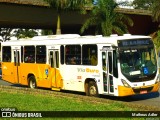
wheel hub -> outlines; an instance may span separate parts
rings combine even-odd
[[[90,95],[95,95],[96,93],[96,87],[95,86],[91,86],[90,89]]]
[[[35,88],[35,82],[31,81],[30,84],[31,88]]]

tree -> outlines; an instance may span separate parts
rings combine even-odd
[[[160,52],[160,30],[157,31],[151,34],[152,39],[155,45],[157,51]]]
[[[38,34],[35,30],[31,29],[18,29],[14,31],[15,37],[17,37],[17,39],[29,37],[31,38],[38,35]]]
[[[105,36],[108,36],[112,34],[112,32],[115,32],[119,34],[127,33],[128,32],[127,28],[127,24],[131,26],[133,25],[133,21],[127,16],[123,14],[116,12],[115,13],[115,8],[116,8],[121,4],[117,4],[114,0],[99,0],[97,4],[97,5],[94,6],[91,12],[91,16],[86,21],[83,25],[80,31],[82,33],[91,26],[95,26],[95,34],[101,34]]]
[[[84,10],[84,5],[87,4],[88,1],[91,1],[89,0],[43,0],[46,1],[48,4],[49,2],[50,7],[52,7],[56,9],[58,14],[57,21],[57,27],[56,34],[61,34],[61,30],[60,23],[61,23],[60,21],[61,11],[70,10],[74,10],[78,11],[77,10],[79,11]]]
[[[134,4],[135,8],[146,9],[151,10],[152,14],[153,21],[156,22],[160,22],[160,6],[159,8],[160,4],[160,0],[134,0],[133,2],[133,6]],[[160,51],[160,30],[155,31],[154,34],[153,32],[151,36],[156,47],[157,51]]]
[[[134,0],[132,4],[133,5],[135,9],[145,9],[153,11],[152,12],[152,16],[154,21],[159,22],[160,20],[160,6],[159,8],[160,4],[160,0]]]
[[[160,0],[154,0],[154,1],[151,7],[152,15],[154,21],[159,22],[160,22]]]
[[[0,41],[2,42],[6,42],[4,41],[10,40],[13,35],[12,36],[13,29],[11,28],[0,28],[0,34],[1,38]]]
[[[19,29],[7,28],[0,28],[0,37],[1,35],[0,41],[3,42],[8,41],[6,40],[11,40],[12,37],[17,37],[17,39],[28,37],[33,37],[38,35],[38,32],[36,30],[30,29],[23,29],[17,28]]]
[[[159,8],[160,4],[160,0],[154,0],[153,4],[151,5],[150,9],[152,12],[152,17],[154,22],[158,22],[159,24],[160,20],[160,6]],[[159,27],[160,29],[160,24],[158,27],[158,30],[152,34],[152,37],[157,50],[158,51],[160,51],[160,32]]]
[[[149,10],[155,0],[134,0],[132,4],[135,9],[140,9]]]
[[[41,31],[41,34],[44,35],[52,35],[54,33],[52,32],[54,31],[45,29]]]

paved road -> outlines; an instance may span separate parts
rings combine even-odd
[[[160,89],[159,92],[146,94],[133,96],[128,99],[129,100],[125,100],[123,101],[138,103],[139,104],[143,104],[148,105],[155,106],[160,108]]]
[[[116,97],[104,96],[104,98],[106,97],[107,99],[111,99],[123,101],[128,102],[134,103],[147,105],[152,106],[160,107],[160,89],[159,92],[155,93],[152,93],[141,95],[132,96],[128,98],[129,97],[121,99],[120,99]],[[14,85],[10,83],[6,82],[2,80],[0,80],[0,85],[14,86],[19,87],[23,87],[20,85],[16,84]]]

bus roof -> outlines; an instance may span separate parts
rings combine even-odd
[[[53,44],[58,45],[58,44],[60,45],[65,44],[63,45],[72,44],[108,44],[112,45],[117,46],[117,40],[125,40],[130,39],[134,39],[151,38],[148,36],[136,35],[124,34],[123,36],[113,35],[112,35],[108,37],[104,37],[100,35],[94,36],[81,36],[77,34],[65,34],[63,35],[56,35],[42,36],[38,36],[31,38],[26,38],[18,40],[14,40],[3,42],[2,41],[2,46],[6,46],[9,45],[13,46],[22,45],[55,45]]]

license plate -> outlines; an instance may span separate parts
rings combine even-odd
[[[147,90],[143,90],[145,91],[140,91],[140,94],[144,94],[147,93]]]

